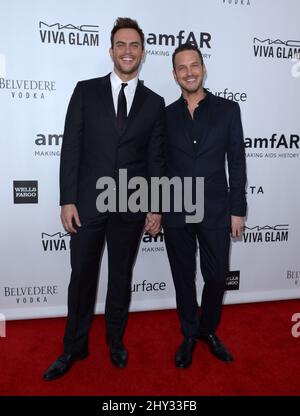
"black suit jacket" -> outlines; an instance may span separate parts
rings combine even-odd
[[[78,82],[70,101],[66,117],[61,155],[60,174],[60,205],[75,203],[81,216],[92,217],[99,214],[96,208],[96,199],[100,191],[95,189],[98,178],[105,176],[117,178],[119,168],[128,169],[128,178],[135,176],[142,176],[148,180],[152,176],[162,176],[164,172],[164,99],[139,82],[136,89],[125,132],[121,136],[117,129],[115,112],[111,90],[110,73],[104,77]],[[128,219],[140,219],[142,214],[129,214]]]
[[[245,155],[243,136],[239,105],[235,102],[218,97],[206,91],[209,96],[207,122],[203,137],[196,151],[184,122],[182,104],[180,99],[168,106],[166,110],[167,127],[166,142],[166,168],[168,177],[178,176],[182,177],[204,177],[204,218],[201,225],[209,228],[230,227],[230,215],[245,216],[246,212],[246,201],[245,192],[246,178]],[[163,214],[163,225],[173,227],[184,226],[186,213],[178,213],[172,212]],[[229,190],[226,174],[225,163],[227,156],[229,179]]]

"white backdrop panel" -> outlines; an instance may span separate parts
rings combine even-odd
[[[78,80],[105,75],[113,66],[108,54],[112,24],[118,16],[129,16],[138,20],[146,36],[146,57],[140,75],[145,84],[163,96],[167,104],[178,98],[180,92],[172,77],[171,55],[180,40],[195,40],[203,52],[207,69],[205,85],[212,92],[239,102],[242,114],[247,157],[249,209],[244,237],[232,244],[230,269],[233,273],[236,290],[227,290],[224,303],[234,303],[293,298],[300,296],[300,267],[298,249],[300,244],[299,147],[299,113],[300,71],[299,60],[287,55],[300,49],[300,33],[299,24],[300,4],[298,0],[188,0],[184,2],[153,0],[149,3],[116,0],[112,3],[93,0],[46,0],[42,2],[37,0],[2,0],[0,19],[0,151],[1,237],[0,311],[9,319],[33,318],[65,315],[67,288],[70,274],[69,257],[69,238],[60,225],[58,199],[58,170],[64,120],[69,98]],[[154,240],[144,234],[134,272],[131,310],[149,310],[175,307],[174,291],[162,234]],[[101,268],[96,311],[103,312],[107,280],[107,260],[105,251]],[[34,195],[37,186],[37,198],[32,194],[27,204],[22,196],[13,194],[22,187]],[[197,281],[200,299],[202,284],[201,273],[198,269]],[[90,30],[94,30],[94,45]]]

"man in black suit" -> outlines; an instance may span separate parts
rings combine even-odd
[[[74,91],[67,111],[61,156],[60,173],[60,193],[61,219],[65,229],[71,233],[71,262],[72,272],[68,292],[68,315],[64,340],[64,352],[49,368],[44,375],[44,380],[52,380],[65,374],[75,362],[88,356],[88,335],[94,308],[100,259],[105,239],[107,240],[108,258],[108,285],[105,310],[106,333],[112,363],[119,368],[126,367],[128,354],[122,341],[128,315],[131,292],[132,269],[143,229],[154,235],[159,231],[161,218],[158,213],[126,212],[97,212],[96,201],[99,192],[96,188],[96,183],[99,178],[108,177],[118,180],[119,169],[127,169],[128,179],[137,176],[143,177],[149,181],[151,177],[164,175],[164,99],[144,86],[138,79],[138,71],[144,55],[144,35],[136,21],[128,18],[118,18],[111,33],[111,44],[110,55],[115,65],[112,73],[100,78],[79,82]],[[119,194],[118,181],[115,192]]]
[[[243,232],[246,209],[245,187],[246,177],[244,144],[239,105],[234,102],[217,97],[208,92],[202,85],[205,74],[205,68],[200,50],[191,44],[185,44],[178,47],[173,54],[173,74],[182,91],[182,97],[167,107],[166,166],[168,177],[204,177],[204,215],[202,223],[185,223],[186,212],[172,212],[163,214],[163,224],[167,251],[175,287],[177,307],[184,339],[175,355],[175,365],[183,369],[191,364],[194,351],[198,338],[206,342],[215,356],[224,361],[232,361],[233,357],[215,334],[220,318],[222,301],[229,264],[230,230],[233,237],[240,236]],[[200,251],[200,264],[204,282],[200,315],[199,311],[195,284],[197,239]],[[228,188],[225,166],[226,157],[228,162],[229,184]],[[195,196],[195,184],[192,192]]]

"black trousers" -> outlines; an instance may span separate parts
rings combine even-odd
[[[175,287],[177,308],[181,325],[181,329],[185,337],[196,337],[201,334],[206,334],[215,332],[219,323],[223,298],[225,287],[225,281],[229,266],[230,233],[228,228],[220,229],[206,229],[199,224],[188,224],[184,227],[180,228],[165,228],[164,230],[166,247],[171,269]],[[195,281],[196,275],[196,263],[197,239],[199,244],[200,260],[200,267],[204,282],[201,305],[201,314],[199,314]]]
[[[71,236],[71,266],[72,270],[70,283],[68,289],[68,315],[64,339],[64,351],[72,353],[88,348],[88,335],[94,311],[100,263],[106,238],[108,257],[108,283],[105,308],[105,315],[107,342],[122,340],[125,329],[131,296],[132,269],[138,249],[145,220],[133,221],[127,221],[117,214],[110,214],[106,216],[101,215],[92,219],[81,218],[81,226],[76,233]]]

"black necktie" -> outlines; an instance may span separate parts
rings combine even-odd
[[[124,91],[125,87],[129,84],[125,83],[122,83],[122,86],[118,96],[117,116],[117,123],[119,131],[122,134],[124,131],[126,126],[127,118],[127,106],[126,97]]]

